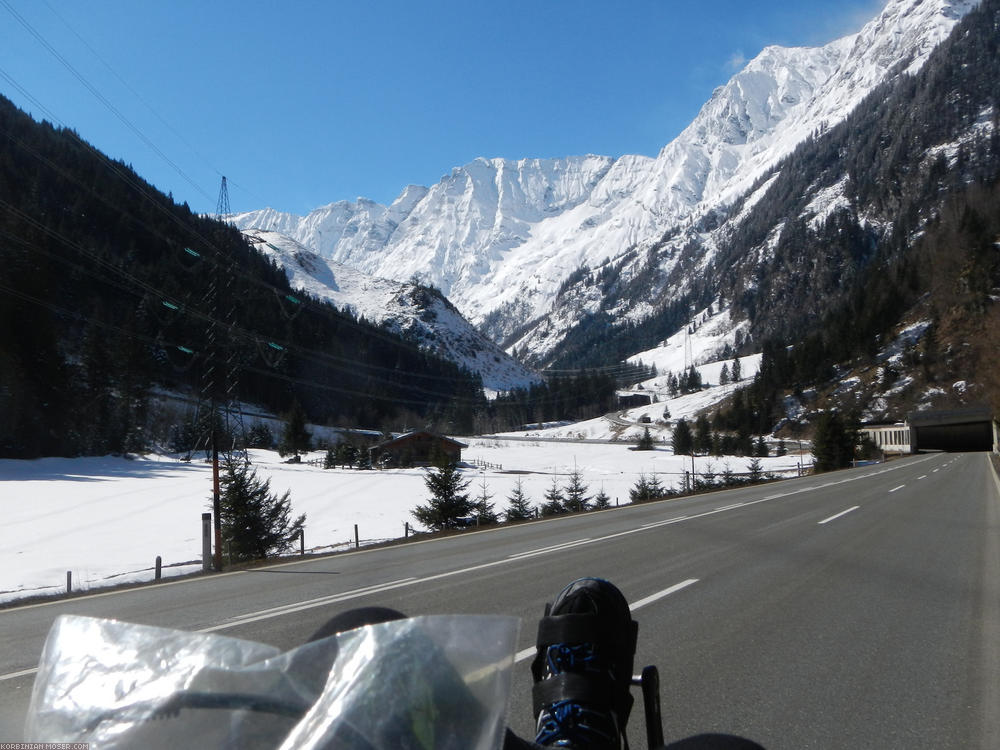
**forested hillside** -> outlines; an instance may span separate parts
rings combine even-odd
[[[969,13],[915,76],[897,74],[868,97],[841,125],[817,132],[735,204],[670,233],[648,252],[640,273],[618,273],[623,263],[590,270],[582,283],[564,294],[581,299],[601,289],[603,312],[588,317],[568,334],[558,365],[590,364],[593,353],[606,350],[609,341],[629,341],[633,332],[642,334],[644,343],[673,334],[685,322],[684,310],[701,309],[716,299],[751,324],[745,349],[771,352],[774,367],[765,368],[771,396],[759,422],[780,418],[775,389],[820,386],[846,365],[869,360],[892,339],[893,332],[910,319],[930,320],[933,332],[925,359],[908,363],[926,382],[968,380],[988,391],[968,391],[969,398],[989,398],[996,342],[992,327],[1000,284],[1000,86],[1000,1],[987,0]],[[641,320],[623,324],[611,314],[621,299],[646,300],[655,312]]]
[[[238,397],[282,414],[299,402],[313,421],[378,426],[400,414],[461,429],[484,400],[478,378],[420,350],[415,344],[292,291],[283,272],[253,250],[234,227],[195,215],[141,179],[128,165],[104,157],[72,131],[37,123],[0,97],[0,351],[0,456],[101,454],[142,448],[177,432],[171,415],[152,413],[149,395],[154,386],[187,395],[190,399]]]
[[[776,177],[746,219],[742,221],[712,267],[723,278],[722,287],[750,319],[755,337],[791,340],[821,323],[835,358],[871,350],[905,310],[927,291],[944,292],[940,274],[952,272],[943,261],[964,254],[969,265],[962,273],[972,282],[968,289],[981,306],[999,280],[994,256],[987,252],[998,230],[990,198],[1000,173],[1000,107],[997,3],[988,1],[968,15],[916,76],[903,76],[875,91],[843,124],[807,142],[775,170]],[[826,208],[816,198],[825,191],[830,196]],[[939,299],[938,306],[949,307],[955,300]],[[943,235],[959,231],[946,246]],[[960,226],[945,229],[956,217]]]

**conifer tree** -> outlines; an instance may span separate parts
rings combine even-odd
[[[727,461],[724,465],[723,471],[721,477],[723,486],[726,487],[732,486],[737,483],[735,474],[730,464]]]
[[[714,463],[709,462],[704,468],[699,478],[695,480],[695,484],[696,488],[707,489],[712,489],[716,487],[716,477],[717,477]]]
[[[834,411],[822,413],[817,422],[813,442],[813,451],[816,461],[816,472],[824,472],[850,466],[854,456],[856,437],[856,431],[849,428],[839,414]]]
[[[611,500],[605,491],[603,484],[602,487],[598,494],[593,497],[593,510],[599,510],[605,509],[611,507]]]
[[[646,426],[642,437],[639,440],[636,446],[636,450],[645,451],[655,450],[654,442],[648,426]]]
[[[494,508],[494,504],[490,502],[493,496],[489,494],[485,476],[482,477],[480,493],[476,497],[473,503],[473,515],[476,515],[478,525],[490,525],[495,524],[500,520]]]
[[[454,462],[446,462],[427,473],[425,477],[425,485],[432,496],[427,504],[418,506],[411,513],[419,523],[433,531],[458,527],[458,520],[471,514],[474,507],[467,492],[469,481],[464,478]]]
[[[672,434],[672,447],[675,455],[686,455],[692,452],[693,448],[693,439],[690,427],[687,422],[682,417],[677,423]]]
[[[586,493],[588,488],[584,483],[581,474],[575,466],[573,471],[570,475],[569,480],[564,490],[563,505],[567,512],[580,512],[588,509],[590,498]]]
[[[551,485],[546,491],[543,496],[545,501],[541,507],[541,514],[544,516],[558,515],[566,512],[562,492],[558,485],[556,477],[553,476]]]
[[[356,449],[356,461],[358,469],[365,470],[369,470],[373,468],[371,454],[367,448],[361,446]]]
[[[630,500],[634,503],[647,501],[662,498],[666,493],[659,480],[655,475],[651,479],[641,472],[639,478],[634,486],[630,490]]]
[[[769,450],[767,444],[762,435],[761,434],[756,442],[755,446],[754,455],[758,457],[767,457],[769,454]]]
[[[534,517],[534,513],[531,508],[530,503],[523,489],[523,481],[519,477],[511,493],[508,497],[508,506],[504,516],[507,521],[513,521],[526,520]]]
[[[343,466],[353,468],[357,455],[357,451],[356,446],[349,442],[342,442],[337,445],[336,451],[338,458],[338,462]]]
[[[287,419],[285,428],[279,450],[280,456],[293,455],[298,455],[302,452],[310,450],[312,437],[306,427],[306,415],[301,405],[296,401]]]
[[[708,454],[712,449],[711,428],[708,418],[704,415],[700,415],[697,419],[695,425],[695,434],[693,440],[693,447],[696,452],[704,454]]]
[[[247,448],[254,448],[269,449],[273,447],[274,439],[270,429],[267,425],[262,422],[258,421],[251,426],[247,436]]]
[[[221,479],[221,510],[220,517],[223,541],[233,561],[262,559],[285,551],[292,547],[305,523],[305,513],[291,520],[290,491],[279,497],[270,491],[270,480],[257,479],[256,471],[242,461],[229,460],[224,463]]]

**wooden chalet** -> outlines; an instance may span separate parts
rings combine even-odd
[[[422,465],[430,465],[445,461],[457,463],[461,461],[461,452],[467,445],[447,437],[425,430],[403,434],[369,448],[373,466],[385,466],[404,467]]]

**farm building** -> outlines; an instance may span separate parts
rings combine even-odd
[[[618,408],[625,409],[649,405],[653,402],[652,396],[647,393],[628,392],[624,393],[619,392],[617,395],[618,403]]]
[[[435,464],[441,461],[461,462],[461,452],[467,445],[453,439],[424,430],[404,434],[371,447],[370,452],[373,466],[406,466]]]

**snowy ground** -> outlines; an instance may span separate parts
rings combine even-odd
[[[23,461],[0,460],[0,491],[5,499],[5,518],[0,530],[0,602],[66,591],[66,572],[71,571],[74,591],[153,579],[156,555],[162,558],[164,577],[201,570],[201,513],[210,510],[211,468],[206,462],[185,463],[171,457],[152,455],[129,460],[115,457]],[[575,466],[594,495],[603,488],[613,502],[625,504],[640,474],[655,475],[666,487],[680,486],[691,467],[691,457],[674,457],[669,449],[671,431],[679,418],[692,419],[750,381],[759,366],[760,355],[741,357],[741,384],[717,385],[724,361],[713,361],[713,354],[734,340],[728,312],[700,312],[690,334],[683,332],[632,359],[656,365],[661,375],[642,384],[656,402],[585,422],[553,425],[501,436],[470,439],[462,458],[487,467],[465,469],[473,496],[480,494],[484,483],[497,511],[502,512],[518,479],[531,503],[537,507],[554,481],[562,487]],[[327,470],[307,464],[286,465],[271,451],[253,451],[250,456],[261,477],[270,477],[274,492],[290,490],[294,514],[307,514],[305,540],[309,552],[335,551],[353,546],[355,524],[363,544],[401,537],[414,507],[428,501],[423,469],[379,471]],[[666,378],[671,371],[678,373],[693,362],[709,388],[672,399],[667,395]],[[749,459],[697,457],[694,472],[745,472]],[[793,471],[800,465],[798,454],[764,459],[765,472]],[[628,449],[648,426],[659,449],[641,453]],[[616,442],[554,442],[566,439]],[[314,429],[314,436],[335,437]]]
[[[201,514],[210,509],[211,467],[204,463],[185,463],[169,457],[148,456],[130,460],[112,457],[68,459],[51,458],[32,461],[0,460],[0,491],[5,500],[5,518],[0,530],[0,602],[65,591],[67,570],[72,572],[74,591],[139,580],[152,580],[155,557],[161,555],[165,577],[201,569]],[[362,544],[402,536],[412,508],[427,501],[423,469],[381,471],[325,470],[317,466],[283,464],[273,451],[253,451],[252,460],[260,475],[271,478],[273,491],[290,490],[294,513],[307,513],[305,540],[308,549],[322,552],[351,546],[357,523]],[[667,486],[678,484],[692,459],[673,456],[666,448],[651,452],[632,452],[626,445],[470,439],[462,457],[469,462],[476,460],[502,468],[466,468],[471,493],[479,494],[484,480],[498,512],[506,508],[508,496],[519,477],[532,504],[538,505],[554,478],[562,486],[576,465],[593,495],[603,488],[612,500],[624,504],[640,473],[655,474]],[[695,472],[701,473],[711,464],[715,471],[745,471],[747,458],[696,458]],[[795,469],[799,457],[764,458],[765,470]]]
[[[719,356],[728,347],[735,347],[738,335],[747,328],[746,322],[734,323],[727,309],[710,312],[717,305],[694,314],[688,326],[664,341],[657,347],[632,355],[627,361],[633,364],[655,365],[660,376],[642,384],[645,389],[666,392],[667,378],[671,372],[679,376],[693,365],[700,373],[704,383],[718,385],[724,364],[732,368],[732,358]],[[753,378],[759,368],[761,354],[739,357],[742,380]]]
[[[630,408],[615,414],[584,421],[505,433],[500,433],[505,436],[538,438],[582,440],[613,440],[634,443],[643,435],[645,428],[649,427],[652,437],[666,446],[670,445],[672,430],[678,420],[682,418],[692,423],[699,413],[719,403],[736,390],[750,383],[746,378],[739,384],[715,385],[696,392],[671,398],[667,395],[665,385],[662,392],[653,389],[652,385],[658,378],[646,382],[647,387],[643,392],[658,400],[648,405]],[[649,422],[642,422],[645,417]]]

